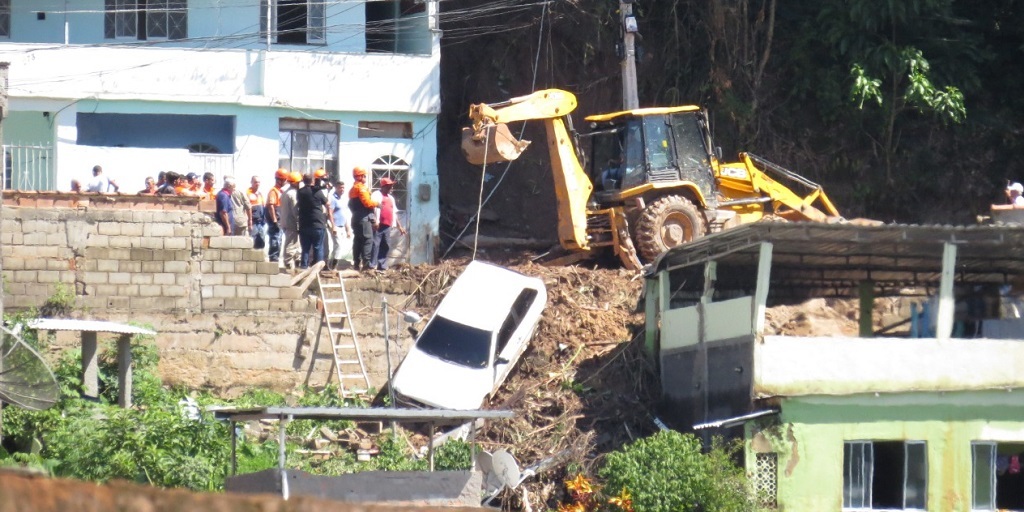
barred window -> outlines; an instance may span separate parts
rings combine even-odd
[[[160,39],[176,40],[187,38],[187,0],[105,0],[104,36],[108,39],[135,39],[139,40]]]

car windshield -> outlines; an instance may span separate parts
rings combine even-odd
[[[471,368],[486,368],[488,364],[491,336],[491,332],[464,325],[441,316],[437,316],[428,325],[416,341],[416,346],[422,351],[430,355],[452,363]]]

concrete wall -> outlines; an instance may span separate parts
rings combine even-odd
[[[972,475],[971,441],[1024,442],[1024,396],[1017,392],[991,391],[987,392],[884,394],[880,396],[867,394],[850,397],[805,397],[784,400],[779,424],[767,427],[756,423],[748,424],[747,465],[752,476],[755,470],[752,463],[755,453],[777,453],[778,502],[780,510],[842,511],[844,441],[925,441],[927,456],[927,511],[971,511]]]
[[[155,339],[161,355],[160,371],[165,383],[205,389],[232,396],[253,385],[284,390],[304,384],[311,363],[309,385],[322,386],[330,373],[329,344],[325,333],[319,350],[325,357],[314,359],[311,353],[321,318],[314,293],[292,285],[293,277],[278,270],[278,264],[266,262],[263,251],[252,249],[249,237],[224,237],[206,210],[211,205],[193,198],[11,193],[5,194],[1,231],[5,310],[38,308],[62,286],[75,291],[75,317],[147,324],[159,333]],[[355,325],[371,377],[371,386],[382,387],[387,374],[380,303],[384,293],[392,304],[403,304],[416,284],[366,279],[346,281]],[[397,365],[409,345],[408,336],[392,316],[392,362]],[[67,332],[56,337],[55,351],[77,346],[78,338]]]

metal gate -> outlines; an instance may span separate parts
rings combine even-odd
[[[52,156],[53,152],[52,146],[12,144],[3,146],[4,181],[3,186],[5,190],[53,191],[57,189],[56,182],[56,175]]]

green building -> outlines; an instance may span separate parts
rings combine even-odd
[[[747,473],[762,509],[795,511],[890,510],[968,511],[975,510],[1024,510],[1024,356],[1024,320],[1016,317],[1014,296],[1024,291],[1024,229],[1004,227],[869,226],[771,223],[745,226],[712,235],[666,252],[652,266],[647,276],[647,344],[660,363],[664,420],[677,429],[744,439]],[[773,306],[802,303],[812,299],[857,299],[860,336],[779,336],[766,326],[766,311]],[[921,304],[908,318],[880,330],[873,316],[875,298],[895,296]]]

